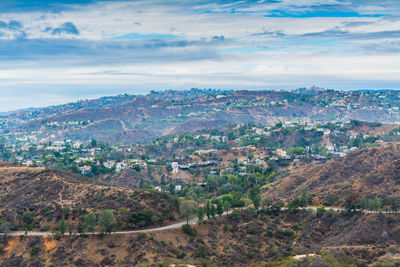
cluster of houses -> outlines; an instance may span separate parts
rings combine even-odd
[[[147,162],[151,163],[155,163],[157,161],[151,159],[146,162],[147,161],[136,159],[128,159],[118,162],[114,160],[108,160],[102,164],[104,167],[110,169],[115,168],[115,172],[120,172],[129,168],[135,168],[133,167],[138,166],[141,168],[147,168]],[[80,170],[83,175],[87,175],[91,173],[93,171],[92,170],[91,166],[85,166],[79,167]],[[88,160],[92,162],[93,158],[85,158],[82,160]],[[100,164],[98,161],[94,163],[96,164]]]
[[[183,164],[178,164],[178,162],[172,162],[171,165],[173,174],[174,173],[178,173],[179,171],[179,169],[186,170],[192,168],[201,167],[205,167],[215,165],[219,164],[218,163],[217,161],[209,160],[209,161],[193,163]]]

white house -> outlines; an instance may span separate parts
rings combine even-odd
[[[179,170],[179,166],[177,162],[172,162],[171,165],[173,173],[178,173]]]

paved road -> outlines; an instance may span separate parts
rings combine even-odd
[[[161,231],[166,230],[179,228],[183,225],[187,223],[185,220],[181,222],[175,223],[170,225],[153,228],[138,230],[120,231],[114,232],[111,234],[128,234],[145,233]],[[48,232],[11,232],[6,235],[11,236],[44,236],[53,235],[56,233]],[[326,208],[326,210],[345,211],[345,209],[341,208]],[[189,224],[194,224],[198,222],[197,218],[189,220]],[[363,213],[379,213],[379,212],[367,210],[364,210]],[[307,210],[311,210],[316,211],[319,207],[308,207]],[[400,212],[391,212],[381,211],[381,213],[390,214],[394,213],[398,214]],[[93,235],[98,235],[103,234],[102,232],[94,232]],[[232,213],[232,211],[224,212],[223,216]],[[78,233],[71,233],[75,236],[80,234]],[[287,210],[287,208],[282,208],[282,210]],[[207,217],[204,217],[204,220],[207,220]],[[65,235],[70,235],[69,233],[65,233]],[[0,233],[0,235],[4,235],[4,233]],[[92,234],[91,232],[86,234]],[[361,211],[362,210],[356,210]]]

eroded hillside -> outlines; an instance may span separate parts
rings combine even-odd
[[[82,176],[61,171],[41,168],[30,168],[13,165],[1,165],[0,170],[0,212],[1,220],[11,223],[11,230],[44,230],[48,231],[57,230],[60,220],[64,217],[70,230],[75,231],[82,227],[82,217],[89,212],[97,213],[103,210],[112,210],[117,220],[117,229],[133,229],[137,227],[130,219],[132,213],[145,210],[154,212],[154,219],[150,224],[155,225],[161,225],[174,220],[177,213],[177,202],[171,197],[166,194],[153,191],[137,190],[102,185],[94,183],[93,181]]]
[[[350,214],[341,214],[329,211],[318,214],[306,212],[272,214],[248,210],[211,220],[202,226],[194,225],[191,236],[179,229],[143,234],[114,235],[79,237],[81,236],[67,237],[56,240],[52,237],[32,237],[10,238],[0,259],[2,266],[17,266],[24,264],[31,266],[43,265],[86,266],[167,266],[184,263],[198,266],[246,266],[259,266],[260,263],[269,264],[260,266],[311,266],[304,263],[293,261],[295,255],[315,254],[312,266],[359,266],[375,262],[399,252],[400,230],[397,223],[398,216]]]
[[[332,197],[338,196],[336,205],[343,204],[344,200],[351,192],[355,192],[362,197],[372,198],[377,197],[381,198],[386,197],[398,197],[400,194],[400,144],[386,144],[378,147],[372,147],[352,153],[340,159],[333,159],[323,164],[309,164],[294,169],[286,176],[264,187],[264,197],[268,198],[288,200],[300,195],[303,190],[307,190],[312,199],[312,203],[319,206],[323,201]]]

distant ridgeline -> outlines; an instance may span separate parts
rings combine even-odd
[[[93,138],[114,144],[145,143],[161,136],[193,132],[205,129],[225,129],[231,124],[254,122],[264,124],[274,124],[280,121],[293,122],[302,122],[306,121],[310,123],[340,121],[360,120],[372,122],[395,123],[400,121],[400,97],[397,91],[384,90],[378,91],[367,90],[361,91],[343,91],[327,90],[314,86],[308,89],[302,88],[291,91],[274,91],[270,90],[258,91],[242,91],[206,89],[194,89],[183,91],[170,90],[157,92],[153,91],[146,95],[131,95],[127,94],[90,100],[84,100],[61,105],[35,109],[29,109],[12,112],[2,113],[0,117],[0,136],[7,143],[27,142],[36,143],[69,139],[76,141],[86,141]]]

